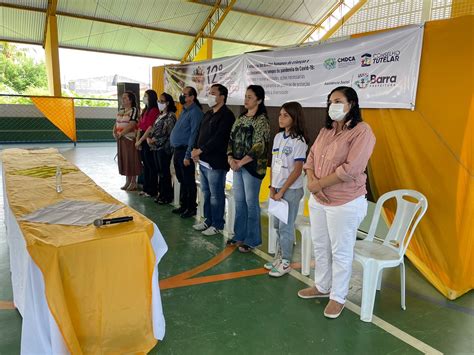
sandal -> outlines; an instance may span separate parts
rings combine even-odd
[[[247,245],[244,244],[242,245],[238,248],[239,252],[243,253],[247,253],[251,252],[253,248]]]
[[[241,241],[237,241],[232,239],[228,239],[226,242],[226,245],[229,246],[239,246],[243,243]]]

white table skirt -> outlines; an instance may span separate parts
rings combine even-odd
[[[50,311],[46,299],[43,275],[28,253],[23,235],[15,218],[10,210],[5,189],[5,184],[3,184],[4,194],[5,222],[7,230],[7,242],[9,247],[10,265],[12,280],[14,304],[22,316],[21,354],[69,354],[57,324]],[[158,228],[154,223],[154,234],[151,240],[152,246],[156,256],[154,272],[152,278],[152,316],[154,337],[159,340],[163,340],[165,333],[165,321],[163,313],[158,278],[158,264],[167,250],[167,244]]]

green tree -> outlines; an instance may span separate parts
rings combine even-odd
[[[46,68],[44,62],[37,63],[36,64],[32,58],[28,56],[26,50],[19,48],[13,44],[6,42],[0,42],[0,81],[6,86],[10,88],[16,93],[21,94],[30,88],[36,88],[47,89],[47,79]]]

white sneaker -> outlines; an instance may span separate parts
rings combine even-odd
[[[278,267],[278,266],[281,262],[281,258],[278,256],[276,256],[273,261],[265,263],[264,266],[265,269],[268,270],[272,270],[274,268]]]
[[[203,235],[210,236],[215,235],[220,233],[220,231],[214,227],[212,226],[201,232]]]
[[[288,273],[292,270],[289,261],[285,259],[282,259],[281,263],[275,267],[271,269],[271,270],[269,273],[270,276],[275,277],[280,277]]]
[[[197,231],[203,231],[209,228],[206,223],[202,222],[203,223],[198,223],[193,225],[192,228]]]

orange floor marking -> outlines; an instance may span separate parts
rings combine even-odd
[[[190,278],[211,268],[215,266],[224,260],[229,256],[235,251],[236,247],[226,247],[225,249],[212,258],[206,262],[194,268],[180,274],[161,280],[160,281],[160,288],[163,289],[176,287],[173,285],[179,285],[182,281]]]
[[[261,268],[241,271],[221,274],[200,277],[194,278],[175,280],[171,282],[167,282],[168,279],[160,281],[160,289],[162,290],[174,288],[178,288],[188,286],[221,281],[240,278],[259,275],[268,273],[268,270],[265,270],[263,267]]]
[[[9,309],[15,309],[15,307],[13,303],[14,302],[8,301],[0,301],[0,309],[4,310]]]
[[[207,276],[192,278],[192,277],[213,267],[220,263],[233,253],[236,249],[235,245],[234,247],[227,247],[221,252],[206,262],[194,268],[180,274],[159,281],[161,291],[162,290],[184,287],[188,286],[221,281],[245,277],[261,275],[269,272],[265,269],[263,267],[254,269]],[[290,265],[294,268],[301,268],[301,263],[293,263]]]

